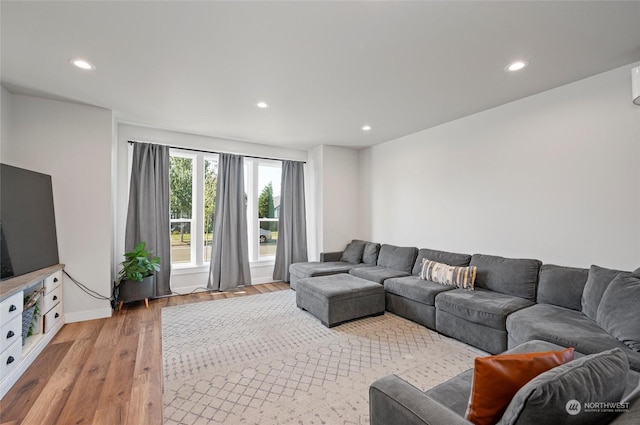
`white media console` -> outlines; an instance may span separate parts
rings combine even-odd
[[[64,265],[59,264],[0,282],[0,398],[2,398],[24,373],[64,324],[64,319],[62,299],[62,272]],[[41,289],[43,293],[38,302],[39,306],[40,316],[32,335],[28,337],[23,346],[22,327],[23,299],[34,291]]]

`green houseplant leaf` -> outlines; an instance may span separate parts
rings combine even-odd
[[[160,258],[147,251],[145,242],[139,242],[132,251],[127,252],[124,254],[125,260],[119,264],[121,264],[122,268],[118,274],[116,285],[119,285],[122,280],[127,280],[141,282],[146,277],[150,276],[154,273],[160,271]]]

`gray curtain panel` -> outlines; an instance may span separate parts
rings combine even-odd
[[[251,285],[251,279],[249,266],[246,207],[243,162],[243,156],[220,154],[219,158],[217,186],[214,219],[214,231],[208,284],[208,288],[222,291],[235,288],[242,285]]]
[[[134,143],[134,149],[129,194],[129,201],[125,237],[125,246],[126,252],[132,250],[138,242],[146,242],[147,250],[151,251],[161,258],[161,270],[156,273],[156,296],[171,295],[170,282],[171,267],[170,238],[169,162],[169,147],[146,143]]]
[[[283,161],[282,170],[280,211],[275,263],[273,276],[274,280],[289,282],[289,266],[293,263],[308,261],[304,188],[304,163],[293,161]]]

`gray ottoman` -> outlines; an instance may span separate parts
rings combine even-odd
[[[347,274],[335,274],[337,275],[314,277],[302,279],[297,282],[296,301],[298,307],[309,312],[319,319],[326,327],[333,327],[343,322],[368,316],[384,314],[385,306],[385,300],[384,287],[379,284]]]

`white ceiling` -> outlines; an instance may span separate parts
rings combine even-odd
[[[320,144],[362,147],[380,143],[640,60],[640,2],[188,2],[184,1],[162,2],[15,2],[1,1],[1,83],[11,92],[66,99],[115,110],[118,120],[201,134],[303,149]],[[526,58],[531,66],[518,73],[504,73],[504,68],[512,59]],[[84,57],[97,67],[89,73],[71,67],[69,58]],[[271,105],[263,111],[254,105],[262,99]],[[360,129],[365,123],[374,127],[368,134]]]

